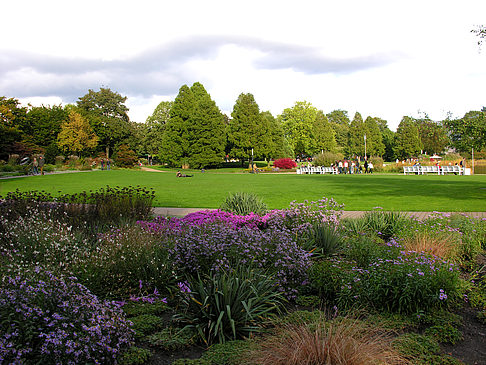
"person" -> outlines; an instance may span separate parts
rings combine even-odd
[[[38,174],[38,162],[36,157],[34,157],[33,160],[33,174],[36,175]]]
[[[343,169],[343,164],[342,160],[339,160],[338,164],[338,168],[339,174],[341,174]]]
[[[43,172],[44,164],[44,158],[42,155],[39,157],[38,166],[40,167],[40,171],[41,175],[44,175],[44,170]]]
[[[107,170],[110,170],[111,163],[110,159],[107,159],[106,162]]]
[[[183,174],[179,171],[181,170],[177,171],[176,176],[177,177],[191,177],[194,175],[189,175]]]
[[[365,173],[368,173],[368,169],[369,165],[367,160],[365,160],[364,167]]]
[[[102,157],[100,161],[101,168],[102,172],[104,169],[104,160]]]
[[[373,167],[374,167],[371,161],[370,161],[368,165],[368,170],[371,175],[373,172]]]

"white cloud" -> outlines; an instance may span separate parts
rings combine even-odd
[[[296,101],[307,100],[327,112],[338,108],[348,110],[351,117],[357,109],[362,114],[383,117],[394,130],[403,115],[416,115],[419,109],[436,119],[442,119],[448,110],[458,116],[484,105],[483,89],[486,81],[486,51],[478,52],[477,41],[470,30],[484,22],[486,3],[482,0],[450,1],[446,0],[410,1],[360,0],[330,1],[306,0],[299,1],[251,0],[236,2],[222,0],[166,2],[146,0],[140,1],[87,0],[83,2],[19,0],[2,4],[3,17],[0,29],[5,36],[0,45],[0,95],[44,102],[53,97],[66,103],[74,101],[91,89],[107,86],[127,96],[132,120],[143,122],[160,101],[174,98],[182,84],[202,83],[222,110],[230,114],[235,100],[241,92],[251,92],[262,109],[277,115]]]

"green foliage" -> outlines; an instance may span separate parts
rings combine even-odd
[[[131,301],[126,303],[122,308],[127,317],[132,317],[141,315],[146,314],[155,315],[159,315],[167,311],[168,307],[166,303],[159,301],[153,303],[147,302]]]
[[[236,192],[230,194],[221,205],[219,209],[223,211],[231,212],[240,215],[247,215],[253,213],[260,215],[264,215],[268,209],[265,203],[257,195],[249,193],[243,192]]]
[[[171,166],[179,166],[186,163],[195,168],[218,166],[223,160],[226,139],[223,115],[201,83],[194,83],[190,89],[186,84],[181,87],[170,112],[170,118],[166,125],[162,140],[162,145],[159,158]]]
[[[379,128],[376,118],[371,117],[367,117],[364,123],[364,126],[366,135],[367,151],[367,155],[372,156],[382,156],[385,152],[385,146],[383,142],[382,134]],[[373,160],[373,163],[376,167],[375,163]]]
[[[366,132],[365,127],[362,116],[359,112],[356,112],[354,117],[350,125],[349,130],[349,142],[347,150],[348,155],[354,155],[363,156],[365,155],[364,140],[364,136]]]
[[[178,359],[171,364],[173,365],[213,365],[209,360],[201,359],[192,359],[185,358],[181,359]]]
[[[179,328],[169,327],[160,331],[147,336],[146,341],[153,347],[157,347],[162,349],[165,351],[177,351],[194,344],[195,342],[195,336],[197,335],[192,329],[188,328],[181,329]]]
[[[228,141],[231,146],[230,156],[239,159],[243,161],[251,159],[252,149],[254,154],[255,158],[266,156],[268,152],[270,140],[268,118],[263,118],[261,114],[258,106],[252,94],[242,94],[239,95],[233,108],[231,120],[228,127]]]
[[[473,147],[475,151],[479,151],[486,146],[486,111],[471,111],[465,114],[463,118],[455,120],[447,119],[444,122],[450,132],[450,136],[452,144],[458,151],[470,152]]]
[[[299,295],[296,300],[296,304],[307,307],[319,308],[321,306],[322,302],[321,298],[319,296],[313,295]]]
[[[124,144],[124,145],[119,146],[117,151],[115,155],[113,157],[115,162],[118,167],[127,167],[129,168],[134,166],[137,162],[138,158],[136,154],[133,150],[131,150],[129,146]]]
[[[440,352],[440,347],[436,340],[432,336],[415,333],[406,333],[397,337],[393,342],[393,346],[404,357],[409,360],[414,361],[414,363],[426,365],[432,364],[431,359],[436,357]]]
[[[344,155],[341,153],[336,153],[325,151],[315,155],[312,162],[314,166],[331,166],[331,164],[333,164],[337,161],[344,159]]]
[[[281,121],[284,131],[295,154],[298,155],[311,156],[316,152],[311,145],[314,133],[313,132],[313,128],[317,115],[317,109],[309,103],[304,101],[305,102],[296,102],[292,108],[285,109],[282,114],[278,116],[279,121]]]
[[[134,317],[131,317],[130,320],[133,324],[133,330],[135,330],[135,337],[141,338],[153,333],[162,328],[163,324],[163,319],[157,316],[149,314],[145,314]]]
[[[376,233],[385,240],[387,240],[393,236],[395,236],[410,219],[404,214],[400,212],[393,212],[395,211],[386,212],[379,210],[375,210],[366,212],[363,217],[363,225],[365,225],[367,231],[372,233]]]
[[[377,156],[372,156],[367,160],[373,164],[373,171],[376,172],[382,172],[383,170],[383,166],[384,162],[382,158]]]
[[[333,255],[340,251],[344,246],[344,241],[340,229],[332,224],[322,223],[313,225],[308,241],[304,243],[304,248],[312,253],[313,257],[320,258],[328,257]]]
[[[313,154],[325,151],[335,151],[337,146],[335,137],[335,133],[327,117],[323,112],[319,110],[316,115],[316,117],[312,126],[312,133],[313,137],[310,146],[311,150],[309,151]]]
[[[417,156],[422,148],[418,128],[416,124],[412,118],[408,117],[403,117],[397,129],[396,136],[395,147],[394,151],[396,156],[399,158],[408,158],[413,156]]]
[[[349,135],[350,121],[346,111],[342,110],[335,110],[326,115],[335,133],[335,138],[337,145],[337,147],[341,152],[346,150],[348,145]]]
[[[444,323],[446,324],[431,326],[425,330],[425,335],[431,336],[435,338],[438,342],[443,343],[448,343],[453,345],[462,340],[463,338],[462,334],[457,328],[453,326],[449,323]]]
[[[56,156],[54,151],[48,153],[48,149],[53,149],[56,145],[57,137],[61,130],[61,125],[69,119],[69,112],[60,105],[56,106],[45,106],[43,105],[39,107],[31,107],[27,113],[26,118],[27,123],[31,126],[31,130],[29,133],[32,137],[32,142],[37,145],[45,147],[52,146],[46,150],[46,161],[54,162],[51,158]]]
[[[254,348],[254,343],[249,340],[237,340],[233,341],[229,341],[225,343],[212,345],[203,355],[201,359],[206,361],[210,364],[215,365],[234,365],[243,364],[247,360],[248,352]]]
[[[194,328],[205,344],[223,343],[229,340],[234,340],[249,336],[252,332],[259,332],[264,329],[260,326],[278,310],[284,301],[282,294],[275,289],[275,282],[271,276],[248,268],[239,268],[234,271],[208,276],[199,276],[195,278],[189,278],[188,282],[190,291],[181,292],[181,298],[184,305],[183,312],[176,315],[176,319],[190,328]]]
[[[439,154],[443,152],[449,143],[449,139],[446,128],[442,124],[432,121],[428,119],[421,119],[417,121],[418,123],[419,133],[423,149],[431,155],[435,153]]]
[[[132,346],[126,351],[122,354],[119,360],[121,365],[134,365],[143,364],[147,362],[150,358],[152,354],[150,350],[142,348],[136,346]]]

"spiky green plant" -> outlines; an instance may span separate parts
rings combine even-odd
[[[233,193],[230,193],[223,203],[221,205],[219,209],[225,211],[234,213],[240,215],[246,215],[252,213],[262,215],[266,213],[267,209],[267,205],[263,202],[261,198],[254,194],[243,192],[237,192]]]

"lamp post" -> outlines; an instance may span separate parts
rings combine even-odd
[[[364,140],[365,156],[365,160],[367,160],[367,155],[366,140],[366,134],[364,134]]]

